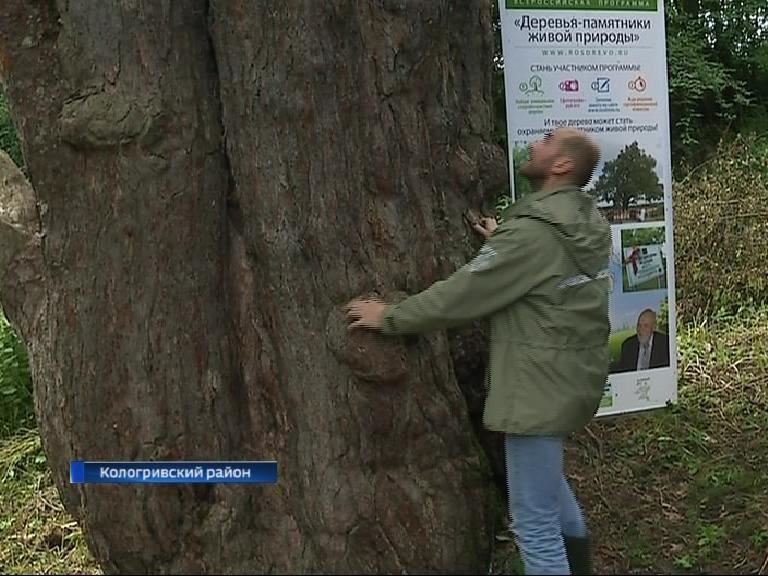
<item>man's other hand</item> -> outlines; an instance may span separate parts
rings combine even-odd
[[[489,217],[479,219],[478,223],[474,224],[472,228],[486,239],[490,237],[498,227],[498,224],[495,218]]]
[[[374,299],[355,299],[346,305],[347,316],[352,321],[348,328],[351,330],[358,328],[378,329],[381,325],[384,311],[386,305],[381,301]]]

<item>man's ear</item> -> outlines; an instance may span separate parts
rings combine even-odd
[[[559,157],[553,164],[551,170],[553,174],[559,175],[563,175],[573,171],[575,166],[573,160],[568,157]]]

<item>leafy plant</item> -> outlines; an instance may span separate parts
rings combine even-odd
[[[26,350],[12,326],[0,310],[0,438],[8,436],[21,428],[33,426],[34,420],[32,386]]]
[[[0,149],[6,152],[19,167],[23,167],[23,158],[20,145],[7,103],[0,91]]]

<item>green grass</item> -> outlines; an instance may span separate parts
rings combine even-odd
[[[611,362],[617,362],[620,358],[622,345],[626,339],[636,334],[636,329],[627,329],[619,332],[612,333],[609,338],[609,347]]]
[[[32,394],[32,386],[26,350],[17,334],[0,309],[0,438],[4,438],[23,428],[28,428],[34,425],[34,418]]]
[[[52,481],[40,443],[40,438],[34,430],[20,431],[12,438],[0,441],[0,508],[3,512],[0,516],[0,574],[101,574],[85,545],[81,530],[64,509]]]
[[[664,573],[668,574],[727,573],[765,573],[768,562],[768,307],[692,326],[680,326],[678,333],[680,379],[679,404],[669,409],[596,421],[585,432],[569,440],[567,466],[572,485],[582,502],[596,542],[596,573]],[[100,573],[86,547],[80,529],[62,508],[35,433],[28,430],[0,443],[0,573]],[[490,573],[523,574],[513,541],[504,539],[505,527],[501,517]]]

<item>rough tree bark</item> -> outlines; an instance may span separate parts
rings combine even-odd
[[[31,356],[39,426],[49,462],[66,507],[82,523],[89,545],[106,571],[131,573],[288,572],[482,572],[487,568],[495,500],[488,465],[473,430],[482,379],[483,332],[476,326],[454,333],[388,340],[366,333],[347,334],[341,307],[354,296],[375,293],[391,298],[419,291],[464,263],[480,243],[462,222],[461,210],[486,204],[507,181],[504,153],[491,145],[491,0],[416,2],[402,0],[273,2],[181,0],[4,0],[0,23],[0,69],[21,138],[31,187],[14,186],[15,203],[24,207],[12,220],[0,211],[1,302],[27,344]],[[70,459],[276,459],[280,466],[277,486],[72,486],[67,482]]]

